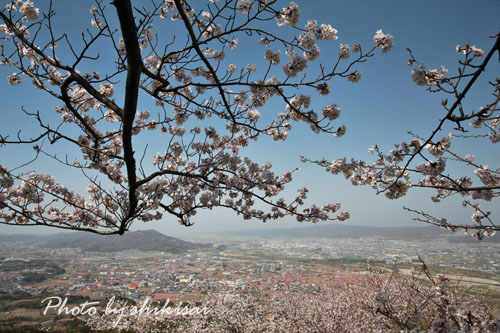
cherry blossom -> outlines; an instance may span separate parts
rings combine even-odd
[[[300,15],[300,11],[298,5],[294,2],[290,2],[287,7],[283,8],[282,12],[276,17],[277,21],[278,26],[287,25],[296,26],[299,20]]]
[[[381,53],[386,53],[394,47],[394,39],[392,35],[390,34],[384,34],[381,28],[377,30],[376,34],[373,38],[377,45],[377,47],[381,48]]]
[[[33,3],[30,1],[25,1],[20,5],[19,10],[20,12],[25,15],[25,17],[29,20],[35,20],[38,18],[39,14],[39,9],[34,7],[33,8]]]

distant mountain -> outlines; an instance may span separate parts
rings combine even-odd
[[[44,238],[44,236],[35,235],[31,234],[0,234],[0,243],[5,242],[26,242],[30,243],[42,241]]]
[[[122,235],[115,235],[105,236],[83,232],[76,232],[60,233],[46,236],[21,234],[9,235],[0,235],[0,244],[4,242],[27,243],[40,244],[40,246],[55,248],[78,248],[84,251],[95,252],[112,252],[133,249],[145,251],[158,251],[170,253],[178,253],[190,250],[209,248],[211,245],[189,242],[170,237],[153,230],[130,231]],[[368,237],[377,237],[383,239],[408,240],[440,240],[450,242],[478,242],[469,235],[465,235],[459,231],[455,233],[432,226],[418,227],[377,227],[331,224],[329,225],[315,225],[304,227],[277,229],[273,228],[222,232],[216,232],[212,234],[229,238],[234,237],[287,238],[327,238],[336,239],[347,238],[356,239]],[[494,236],[485,238],[482,242],[493,242],[500,243],[500,232]]]
[[[441,238],[451,242],[463,242],[476,241],[469,235],[465,235],[459,232],[455,233],[433,226],[417,227],[383,227],[355,226],[333,224],[329,225],[314,225],[306,227],[302,227],[282,229],[262,229],[248,230],[233,232],[224,232],[219,235],[252,237],[273,238],[314,238],[316,237],[337,239],[342,238],[351,238],[355,239],[367,237],[379,237],[385,239],[416,240],[425,240]],[[483,241],[492,242],[500,242],[500,234],[497,233],[494,237],[485,238]]]
[[[153,230],[145,230],[143,231],[130,231],[122,235],[111,235],[105,236],[83,232],[65,233],[60,233],[46,236],[28,235],[0,235],[0,242],[16,242],[39,243],[41,246],[53,248],[78,248],[84,251],[95,252],[111,252],[128,250],[132,249],[144,251],[157,251],[171,253],[178,253],[196,249],[208,248],[210,245],[184,241],[176,238],[170,237]]]

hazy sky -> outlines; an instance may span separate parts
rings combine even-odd
[[[395,144],[409,139],[408,129],[426,137],[443,114],[440,105],[441,96],[431,95],[410,80],[410,68],[406,63],[408,56],[406,48],[411,48],[416,58],[432,69],[444,65],[453,72],[457,63],[456,45],[468,42],[488,51],[495,41],[487,37],[500,32],[500,0],[483,1],[431,0],[411,1],[396,0],[388,1],[339,1],[299,0],[301,19],[298,25],[302,26],[310,19],[315,19],[320,23],[328,23],[338,30],[339,40],[319,43],[322,53],[321,62],[328,65],[336,61],[339,44],[361,43],[365,50],[373,45],[372,37],[379,28],[395,37],[395,48],[386,54],[376,53],[375,57],[357,68],[362,74],[361,82],[355,84],[342,80],[332,80],[332,94],[313,101],[312,107],[319,109],[326,104],[337,103],[343,111],[337,123],[347,127],[347,134],[341,138],[313,134],[305,124],[296,124],[285,142],[279,143],[266,139],[260,140],[242,153],[260,162],[271,161],[278,171],[286,171],[298,167],[302,168],[287,190],[289,199],[299,187],[307,186],[311,192],[311,202],[322,204],[329,202],[341,202],[352,218],[344,223],[380,226],[419,225],[411,221],[412,215],[402,210],[402,206],[428,210],[436,215],[469,222],[471,211],[460,207],[456,201],[435,205],[430,201],[431,192],[417,189],[402,199],[393,201],[377,195],[369,188],[352,186],[341,176],[330,175],[318,166],[303,164],[298,159],[299,154],[315,159],[325,157],[329,160],[341,157],[370,159],[367,148],[377,143],[386,152]],[[166,215],[161,223],[146,224],[136,221],[135,229],[153,228],[170,235],[202,234],[210,231],[248,228],[305,226],[290,218],[266,224],[256,221],[246,221],[229,210],[200,211],[194,220],[196,224],[189,228],[178,226],[176,220]],[[18,127],[30,132],[34,125],[30,120],[19,116],[21,105],[27,109],[50,113],[59,102],[34,90],[29,82],[12,88],[5,79],[0,79],[2,119],[0,133],[15,134]],[[55,23],[74,37],[89,26],[91,1],[54,0]],[[263,48],[256,43],[241,43],[239,49],[229,52],[227,60],[243,68],[247,63],[263,63]],[[28,146],[26,150],[1,148],[0,153],[0,164],[11,165],[30,158],[33,153]],[[466,144],[462,151],[475,152],[477,157],[486,154],[483,164],[498,165],[500,155],[497,146],[495,151],[488,151],[486,147]],[[467,97],[466,105],[472,108],[480,107],[489,93],[483,81]],[[68,185],[82,186],[82,180],[64,175],[59,167],[48,163],[40,165],[42,169],[53,172]],[[40,229],[0,226],[0,232],[9,233],[32,232],[46,232]],[[186,35],[179,21],[156,33]],[[499,62],[491,63],[486,77],[492,78],[500,72]],[[0,67],[0,76],[4,78],[12,73],[12,68]],[[155,108],[150,100],[140,102],[139,108]],[[188,2],[195,8],[205,0]],[[283,104],[275,103],[271,107],[284,108]],[[133,1],[138,6],[149,1]],[[105,57],[107,51],[104,45],[101,55]],[[43,9],[42,0],[34,3]],[[282,8],[289,2],[278,2]],[[492,206],[498,215],[500,208]]]

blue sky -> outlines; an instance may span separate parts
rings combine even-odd
[[[440,103],[442,96],[428,94],[423,87],[416,86],[410,79],[411,68],[406,65],[408,54],[405,48],[411,48],[416,58],[432,69],[444,64],[452,73],[457,65],[456,45],[469,42],[486,51],[493,45],[493,40],[487,36],[500,32],[500,1],[494,0],[473,2],[452,0],[434,1],[427,0],[415,2],[398,0],[386,1],[295,1],[301,7],[301,19],[298,25],[302,26],[310,19],[315,19],[320,23],[328,23],[338,30],[339,40],[321,42],[320,46],[322,53],[320,61],[325,64],[335,62],[340,43],[360,43],[366,50],[374,44],[372,38],[378,28],[394,36],[396,46],[387,54],[376,53],[375,57],[356,68],[363,73],[361,81],[355,84],[342,80],[333,80],[331,95],[313,100],[312,107],[319,109],[325,104],[336,103],[343,109],[337,123],[347,125],[347,134],[341,138],[313,134],[306,125],[295,124],[287,141],[278,143],[264,138],[243,152],[259,162],[271,161],[278,171],[290,170],[296,167],[302,168],[286,191],[291,197],[299,187],[307,186],[311,191],[311,202],[322,204],[329,202],[342,202],[344,210],[351,212],[351,219],[344,223],[376,226],[419,225],[411,221],[412,215],[402,210],[402,206],[428,210],[436,215],[469,221],[471,212],[457,206],[457,200],[437,205],[430,201],[431,192],[417,189],[402,199],[393,201],[377,195],[369,188],[353,187],[341,176],[330,175],[317,166],[302,164],[297,156],[304,155],[313,159],[324,157],[330,160],[341,157],[371,159],[366,149],[376,143],[386,152],[395,144],[411,138],[405,133],[410,130],[424,136],[429,134],[442,114]],[[226,209],[198,213],[194,227],[187,228],[178,226],[174,218],[166,217],[161,223],[145,224],[137,222],[135,228],[147,229],[154,228],[164,233],[176,236],[202,234],[210,231],[268,227],[288,227],[305,226],[290,218],[264,225],[257,221],[245,221]],[[0,133],[14,134],[18,127],[30,132],[34,125],[20,115],[20,106],[50,114],[58,102],[33,89],[30,82],[16,87],[9,86],[5,78],[0,83],[3,121],[0,125]],[[90,27],[90,15],[88,9],[94,2],[54,0],[55,23],[72,37],[78,38],[80,31]],[[258,45],[240,42],[240,48],[228,53],[227,61],[243,67],[248,63],[263,63],[263,48]],[[498,147],[465,143],[461,151],[475,153],[477,157],[484,156],[484,164],[498,166],[499,160]],[[2,148],[0,152],[0,163],[10,165],[31,157],[31,146],[25,150]],[[467,97],[466,105],[475,108],[480,107],[489,93],[483,79]],[[38,165],[39,170],[56,170],[58,178],[76,186],[83,186],[82,182],[42,159]],[[185,36],[179,21],[156,30],[167,38],[174,34]],[[500,72],[499,62],[493,61],[484,77],[491,79]],[[0,226],[0,232],[29,232],[34,229]],[[12,68],[0,67],[0,76],[5,77],[12,73]],[[138,107],[153,108],[151,101],[144,99]],[[97,66],[100,71],[111,64],[103,61]],[[194,8],[206,1],[190,1]],[[496,214],[500,213],[500,208],[490,205]],[[108,49],[98,50],[104,58]],[[288,2],[281,1],[277,6],[284,7]],[[272,108],[285,108],[277,102]],[[149,1],[134,1],[137,6]],[[41,6],[42,2],[37,0],[36,5]]]

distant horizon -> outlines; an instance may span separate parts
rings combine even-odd
[[[185,236],[200,236],[204,234],[220,234],[229,233],[246,232],[272,230],[288,230],[293,229],[323,227],[327,226],[340,227],[358,227],[363,228],[390,229],[399,228],[403,229],[424,228],[438,228],[434,226],[416,223],[414,226],[404,225],[395,225],[391,226],[385,225],[366,225],[339,223],[321,223],[304,225],[296,223],[298,224],[296,226],[288,225],[286,227],[280,226],[270,226],[264,225],[261,227],[247,228],[224,230],[218,230],[210,232],[187,232],[181,235],[177,233],[171,234],[163,230],[159,230],[153,227],[130,230],[127,232],[147,231],[151,230],[168,236],[180,237]],[[85,231],[72,230],[68,230],[46,227],[41,227],[45,233],[33,232],[4,232],[8,230],[0,230],[0,235],[34,235],[43,236],[52,235],[60,233],[73,233],[77,232],[86,233]],[[31,229],[40,228],[39,226],[27,226],[23,229],[27,230]],[[16,229],[20,231],[24,226],[16,226],[9,229]],[[188,231],[191,228],[185,227]]]
[[[287,239],[293,242],[309,239],[315,243],[320,242],[326,245],[336,241],[345,240],[377,239],[383,242],[395,240],[404,241],[414,241],[432,244],[437,243],[475,243],[479,246],[483,243],[499,242],[500,235],[489,237],[482,242],[475,240],[469,235],[459,232],[453,232],[431,226],[396,226],[392,227],[382,226],[364,226],[331,224],[317,227],[309,226],[301,226],[294,228],[268,228],[237,230],[223,232],[219,231],[202,234],[191,234],[175,235],[161,232],[154,229],[148,229],[129,231],[122,235],[116,234],[105,236],[94,233],[82,232],[77,233],[59,232],[48,234],[32,234],[28,233],[6,234],[0,234],[0,243],[17,244],[29,243],[58,248],[76,247],[86,251],[90,249],[99,249],[111,252],[124,250],[124,248],[137,249],[145,251],[157,251],[152,248],[157,247],[159,252],[163,249],[170,249],[187,250],[183,244],[191,243],[206,244],[233,244],[245,239],[260,242],[269,242]]]

